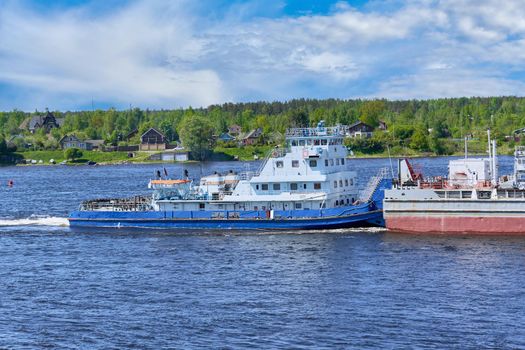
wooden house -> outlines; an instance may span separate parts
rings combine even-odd
[[[238,125],[235,125],[235,124],[228,127],[228,134],[233,135],[238,135],[242,132],[242,128]]]
[[[352,124],[346,127],[346,135],[353,138],[368,138],[372,137],[374,128],[372,126],[368,125],[361,121]]]
[[[258,128],[251,131],[245,136],[243,137],[242,142],[243,145],[252,145],[257,143],[262,135],[262,129],[260,128]]]
[[[27,123],[27,128],[32,134],[41,129],[44,129],[47,134],[54,128],[59,128],[63,122],[63,118],[56,118],[53,113],[52,113],[47,110],[44,115],[39,114],[32,117]]]
[[[154,128],[151,128],[141,135],[141,139],[140,150],[145,151],[161,150],[165,150],[168,142],[164,134]]]

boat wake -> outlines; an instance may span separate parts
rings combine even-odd
[[[60,217],[44,216],[32,215],[27,218],[0,218],[0,227],[17,226],[51,226],[66,227],[70,225],[67,218]]]

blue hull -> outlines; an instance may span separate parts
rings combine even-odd
[[[68,219],[71,227],[95,227],[118,228],[132,227],[139,228],[184,229],[198,229],[273,230],[325,229],[367,226],[384,226],[382,204],[384,189],[390,185],[390,181],[382,181],[374,193],[370,202],[349,206],[317,210],[303,210],[273,211],[273,218],[270,218],[269,211],[131,211],[73,211]]]
[[[107,227],[118,228],[122,227],[180,229],[245,229],[278,230],[301,229],[326,229],[365,226],[380,226],[384,224],[381,210],[377,209],[372,210],[368,207],[351,210],[347,209],[348,213],[338,216],[296,217],[278,217],[279,212],[275,213],[276,218],[272,219],[266,217],[238,218],[206,218],[202,217],[186,218],[179,218],[171,217],[182,212],[103,212],[75,211],[69,216],[70,227]],[[188,211],[183,214],[192,215]]]

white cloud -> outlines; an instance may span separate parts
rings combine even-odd
[[[73,108],[95,99],[123,106],[130,104],[153,108],[166,108],[191,105],[200,106],[228,101],[306,97],[346,97],[379,96],[401,98],[501,94],[520,94],[524,86],[511,76],[525,61],[525,8],[520,0],[495,1],[451,0],[417,0],[374,2],[362,9],[356,9],[343,2],[336,3],[329,14],[271,18],[284,4],[278,1],[262,10],[266,2],[258,0],[234,5],[221,16],[210,15],[212,2],[195,4],[187,0],[173,2],[140,0],[105,14],[94,15],[88,6],[61,12],[40,13],[10,1],[0,11],[0,82],[30,97],[0,102],[0,108]],[[262,11],[265,17],[255,17]]]

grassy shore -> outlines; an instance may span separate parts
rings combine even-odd
[[[83,164],[89,161],[93,161],[99,164],[116,164],[124,162],[140,163],[151,162],[161,162],[147,159],[154,153],[150,152],[134,152],[134,157],[128,159],[128,152],[111,152],[89,151],[83,151],[83,156],[74,162],[69,162],[69,164]],[[256,158],[263,160],[274,146],[244,146],[246,147],[234,148],[215,147],[211,160],[220,161],[229,161],[233,160],[246,161],[252,161]],[[394,158],[405,157],[432,157],[437,155],[430,152],[419,152],[407,147],[401,147],[397,146],[387,151],[372,154],[368,153],[354,152],[353,157],[358,158],[386,158],[390,156]],[[27,160],[34,160],[38,161],[42,160],[43,164],[48,164],[52,158],[57,164],[65,160],[64,152],[60,150],[52,151],[27,151],[15,153],[17,156]],[[469,155],[475,156],[486,155],[486,145],[480,142],[469,144]],[[506,144],[502,144],[498,149],[498,154],[503,155],[512,155],[514,148]],[[456,151],[449,155],[461,156],[465,153],[458,151],[456,147]]]
[[[83,151],[83,156],[74,162],[74,164],[84,163],[88,161],[93,161],[99,163],[117,163],[125,161],[134,162],[146,162],[151,153],[143,152],[135,152],[135,157],[129,158],[128,156],[128,152],[110,152],[88,151]],[[24,159],[29,160],[29,159],[38,161],[42,160],[44,164],[51,164],[48,162],[52,159],[57,163],[61,162],[65,160],[64,151],[60,150],[56,150],[54,151],[27,151],[17,153]]]

